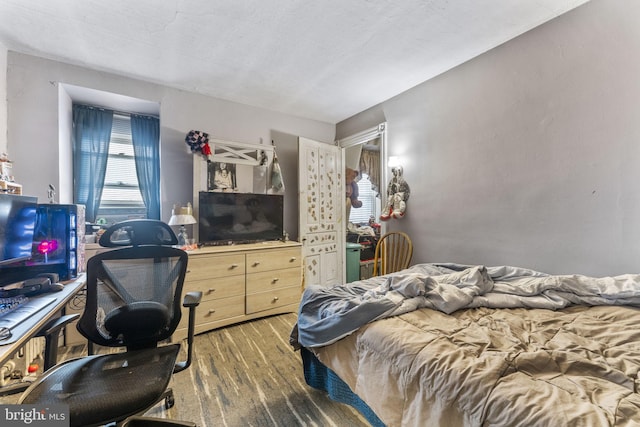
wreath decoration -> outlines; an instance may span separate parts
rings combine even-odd
[[[209,157],[213,154],[209,143],[209,135],[208,133],[196,130],[190,130],[186,137],[185,141],[190,148],[193,153],[201,153],[209,162]]]

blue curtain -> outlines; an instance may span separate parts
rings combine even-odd
[[[74,175],[75,179],[74,188],[74,203],[86,205],[85,219],[90,222],[95,221],[101,198],[104,183],[113,118],[113,111],[78,105],[73,105],[73,133]]]
[[[160,135],[159,118],[131,114],[131,131],[135,157],[136,171],[140,189],[147,211],[147,218],[152,219],[160,219],[160,157],[159,153]]]

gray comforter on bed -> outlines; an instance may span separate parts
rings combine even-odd
[[[593,278],[576,275],[554,276],[520,268],[422,264],[396,274],[328,289],[307,289],[300,307],[298,340],[303,345],[311,347],[319,360],[339,375],[374,411],[389,426],[537,426],[640,426],[640,308],[640,275],[628,275],[606,278]]]
[[[421,308],[431,308],[447,314],[466,308],[537,308],[557,310],[572,305],[623,305],[640,307],[640,275],[630,274],[613,277],[597,278],[579,275],[551,275],[524,268],[505,266],[491,267],[454,264],[419,264],[401,272],[334,287],[311,286],[306,288],[303,294],[298,314],[297,341],[300,345],[310,348],[327,345],[350,334],[361,326],[375,320],[401,314]]]

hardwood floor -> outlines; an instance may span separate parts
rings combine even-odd
[[[324,393],[311,388],[304,381],[300,354],[294,351],[288,342],[289,334],[296,320],[296,314],[290,313],[256,320],[223,328],[195,336],[194,364],[185,371],[174,375],[171,386],[175,394],[175,406],[168,411],[160,404],[147,412],[147,416],[195,422],[199,427],[220,426],[230,427],[243,426],[368,426],[367,421],[351,407],[333,401]],[[60,352],[60,359],[86,354],[85,346],[77,346]]]

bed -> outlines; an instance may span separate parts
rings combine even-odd
[[[613,277],[595,278],[578,275],[550,275],[528,269],[506,266],[492,267],[451,264],[420,264],[397,273],[333,287],[308,287],[303,294],[296,324],[291,335],[291,344],[302,352],[306,381],[312,386],[327,390],[336,400],[354,405],[374,425],[403,426],[640,426],[640,275],[629,274]]]

